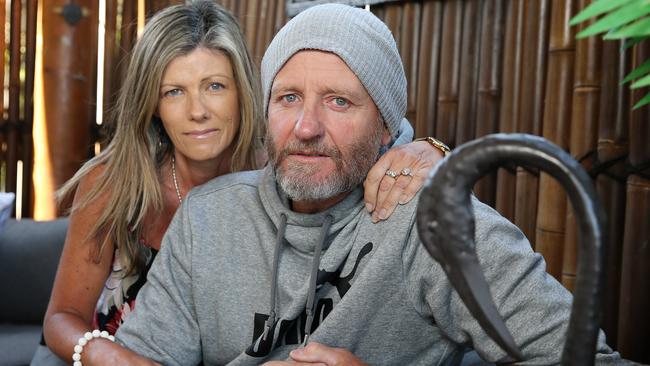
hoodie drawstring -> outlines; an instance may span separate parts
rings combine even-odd
[[[307,316],[305,326],[305,337],[302,346],[306,345],[310,336],[314,315],[314,309],[313,309],[316,292],[317,278],[320,262],[321,253],[330,227],[334,218],[332,215],[327,215],[324,220],[315,250],[312,262],[307,302],[305,308]],[[271,292],[269,316],[265,323],[265,328],[262,336],[261,341],[266,341],[271,328],[275,322],[277,317],[275,309],[278,278],[279,257],[286,229],[287,217],[284,213],[280,215],[280,219],[274,252],[272,275]]]
[[[327,215],[321,228],[321,232],[315,249],[310,278],[310,283],[308,293],[308,297],[305,309],[307,316],[305,326],[305,337],[302,346],[304,347],[308,342],[311,332],[311,328],[314,316],[313,312],[313,308],[315,297],[317,281],[317,275],[318,273],[322,248],[326,239],[329,228],[333,220],[333,215]]]
[[[274,250],[271,290],[269,316],[265,324],[265,328],[262,340],[266,341],[270,328],[275,322],[276,315],[275,308],[276,299],[277,277],[279,262],[280,250],[284,239],[287,220],[287,215],[283,213],[280,216],[280,222],[278,227],[278,231],[276,239],[276,244]]]

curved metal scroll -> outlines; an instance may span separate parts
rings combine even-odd
[[[442,162],[426,183],[418,204],[417,223],[421,240],[432,257],[441,264],[452,284],[473,315],[489,336],[512,357],[518,360],[522,359],[521,353],[499,314],[476,256],[474,238],[474,218],[470,196],[472,188],[479,178],[506,163],[536,167],[548,173],[558,180],[566,190],[573,206],[579,227],[579,257],[576,284],[567,338],[562,357],[562,365],[593,365],[599,328],[598,323],[602,278],[604,212],[597,202],[595,190],[589,177],[580,164],[562,149],[537,136],[521,134],[493,134],[473,141],[459,147]]]

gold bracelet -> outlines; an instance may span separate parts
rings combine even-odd
[[[450,148],[445,144],[439,140],[432,137],[421,137],[423,138],[418,138],[413,141],[414,142],[421,141],[425,141],[435,148],[441,151],[445,157],[451,152]]]

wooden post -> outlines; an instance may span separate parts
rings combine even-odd
[[[84,9],[84,16],[76,23],[70,23],[62,16],[61,7],[70,3],[60,0],[43,0],[42,29],[43,49],[42,53],[43,99],[44,112],[42,116],[46,130],[47,145],[50,150],[45,152],[51,162],[55,188],[57,188],[72,176],[89,156],[91,149],[90,129],[95,123],[94,107],[97,40],[98,11],[96,1],[88,0],[77,0],[74,4]]]

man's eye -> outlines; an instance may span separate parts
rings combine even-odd
[[[345,99],[341,97],[337,97],[333,99],[334,103],[338,106],[343,107],[348,105],[348,101]]]
[[[282,98],[285,102],[292,103],[296,101],[297,100],[297,96],[294,94],[287,94],[289,95],[284,95]]]

